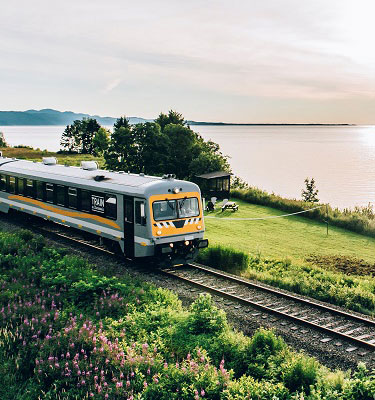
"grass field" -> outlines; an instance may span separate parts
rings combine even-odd
[[[210,213],[206,213],[206,236],[212,244],[228,246],[242,251],[267,257],[279,258],[290,257],[298,260],[312,254],[327,255],[341,255],[361,258],[369,262],[375,262],[375,239],[335,227],[329,226],[329,236],[326,235],[326,225],[321,223],[298,216],[265,220],[247,221],[241,221],[240,218],[255,218],[282,215],[282,211],[262,206],[251,204],[235,199],[240,208],[237,212],[227,211],[221,212],[220,204],[217,205],[217,211]],[[227,218],[237,218],[240,220],[224,220]]]
[[[37,161],[42,161],[42,157],[57,157],[59,164],[66,164],[72,166],[80,166],[81,161],[94,160],[99,163],[100,167],[104,167],[104,159],[101,157],[95,157],[91,155],[85,154],[61,154],[44,150],[37,149],[33,149],[26,147],[22,148],[16,147],[10,147],[6,148],[0,148],[2,152],[4,157],[16,158]]]

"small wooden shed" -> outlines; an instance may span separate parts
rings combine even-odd
[[[206,198],[216,197],[219,199],[230,198],[230,177],[232,174],[225,171],[217,171],[196,176],[198,185],[199,185],[202,193],[202,196]]]

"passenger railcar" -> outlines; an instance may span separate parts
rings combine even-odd
[[[56,159],[48,157],[41,162],[36,162],[6,158],[0,158],[0,211],[8,213],[10,208],[88,232],[118,243],[123,254],[130,259],[148,257],[174,264],[182,263],[195,259],[199,248],[207,247],[208,241],[204,239],[204,221],[199,187],[193,183],[174,179],[170,174],[162,178],[137,174],[100,170],[94,161],[82,162],[81,168],[58,165]]]

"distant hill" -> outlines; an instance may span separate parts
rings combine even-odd
[[[117,118],[111,117],[103,117],[96,115],[92,115],[67,111],[63,112],[51,109],[44,109],[40,110],[14,111],[0,111],[0,126],[25,125],[37,126],[42,125],[60,125],[64,126],[70,124],[75,120],[85,118],[94,118],[102,125],[110,126],[113,125]],[[227,125],[240,126],[281,126],[311,126],[327,125],[331,126],[342,125],[353,125],[351,124],[298,124],[282,124],[273,123],[269,124],[265,123],[236,123],[214,122],[202,122],[187,120],[188,125],[204,125],[223,126]],[[154,119],[146,119],[138,117],[128,117],[131,124],[148,122],[152,122]]]
[[[62,112],[51,109],[43,109],[41,110],[13,111],[0,111],[0,126],[21,125],[66,125],[70,124],[75,120],[85,118],[94,118],[102,125],[113,125],[117,118],[109,117],[101,117],[97,115],[92,115],[80,113],[76,113],[69,111]],[[136,117],[130,117],[129,119],[131,124],[152,121]]]

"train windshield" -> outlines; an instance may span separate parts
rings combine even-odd
[[[185,198],[183,199],[173,200],[155,201],[153,204],[153,215],[155,221],[166,220],[181,218],[194,217],[199,215],[199,206],[197,198]]]

